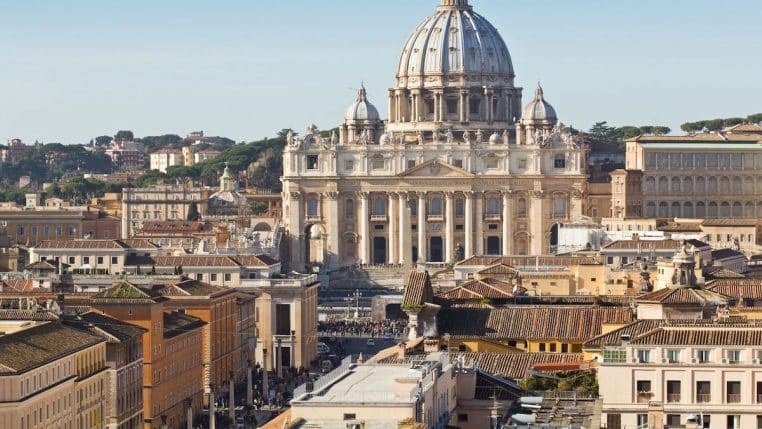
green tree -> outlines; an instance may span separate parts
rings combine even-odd
[[[120,130],[115,134],[114,139],[117,140],[121,140],[130,141],[134,140],[134,135],[132,131],[126,130]]]
[[[762,123],[762,113],[758,113],[747,116],[746,120],[750,123],[757,124]]]
[[[200,218],[200,216],[196,202],[191,202],[188,210],[187,219],[189,221],[198,221]]]
[[[654,126],[652,131],[654,135],[665,135],[670,133],[671,131],[672,130],[668,127],[664,126]]]
[[[255,201],[250,204],[251,211],[252,210],[253,215],[259,215],[263,213],[267,212],[268,208],[269,208],[267,204],[260,201]]]
[[[722,129],[724,125],[724,120],[722,119],[715,119],[711,120],[705,121],[704,126],[708,131],[718,131]]]
[[[731,127],[745,122],[744,118],[737,117],[734,117],[730,118],[726,118],[723,123],[724,127]]]
[[[99,136],[94,138],[94,141],[97,146],[106,146],[110,143],[113,138],[114,137],[102,135],[104,136]]]

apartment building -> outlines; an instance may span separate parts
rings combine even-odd
[[[704,321],[658,322],[658,326],[648,330],[642,329],[612,333],[609,338],[619,334],[618,343],[603,347],[603,357],[599,371],[600,393],[603,399],[603,411],[607,429],[618,429],[640,427],[681,427],[690,420],[699,422],[699,427],[717,429],[741,429],[762,427],[762,326],[757,322],[731,321]]]
[[[194,255],[172,256],[131,256],[126,259],[125,270],[131,273],[148,270],[153,270],[160,274],[171,274],[178,271],[192,279],[208,283],[215,286],[233,288],[238,287],[244,279],[266,279],[276,276],[281,270],[280,262],[266,255]]]
[[[206,215],[207,196],[203,190],[198,188],[190,188],[184,185],[159,185],[149,188],[127,188],[122,191],[122,237],[129,238],[137,231],[141,229],[143,224],[150,221],[181,220],[187,220],[191,205],[195,204],[200,215]]]
[[[108,368],[106,362],[106,339],[93,333],[67,326],[51,314],[25,311],[13,311],[14,314],[2,314],[0,328],[4,333],[0,338],[0,427],[11,429],[45,428],[68,429],[104,429],[108,392]]]
[[[174,149],[161,149],[149,155],[150,170],[156,170],[166,174],[168,168],[174,166],[180,166],[184,165],[183,151]]]
[[[129,258],[146,257],[157,254],[159,247],[147,240],[137,239],[115,240],[68,239],[60,240],[45,240],[30,249],[30,262],[46,261],[59,268],[63,264],[69,265],[66,270],[74,273],[87,271],[91,273],[115,274],[124,272]]]

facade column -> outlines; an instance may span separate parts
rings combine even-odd
[[[531,197],[529,203],[529,213],[531,237],[530,255],[543,255],[547,253],[544,244],[544,235],[543,225],[545,217],[545,214],[543,210],[543,191],[535,191],[530,193]]]
[[[339,210],[338,206],[339,192],[324,192],[324,198],[327,203],[327,223],[328,229],[327,233],[328,237],[328,262],[329,266],[338,266],[340,262],[340,235]]]
[[[569,203],[570,205],[568,213],[568,220],[572,221],[577,220],[581,218],[583,213],[583,209],[584,193],[576,190],[572,191],[570,201]]]
[[[406,193],[399,193],[398,196],[399,221],[398,260],[401,265],[412,264],[416,261],[412,261],[410,233],[411,233],[410,211]]]
[[[246,368],[247,374],[246,384],[247,390],[246,392],[247,396],[247,405],[253,405],[253,369],[251,360],[248,360],[247,365],[247,370]]]
[[[289,209],[289,227],[288,227],[291,258],[291,270],[301,271],[304,267],[304,255],[306,250],[304,240],[304,228],[302,211],[303,207],[302,192],[290,192]]]
[[[388,93],[388,106],[389,118],[389,122],[394,122],[395,120],[394,114],[395,112],[394,99],[394,94],[393,90],[389,90]]]
[[[388,205],[387,209],[388,221],[388,244],[387,242],[388,252],[387,259],[389,264],[396,264],[398,259],[397,256],[398,246],[396,242],[397,232],[396,230],[397,226],[397,213],[396,206],[397,196],[393,193],[388,193]]]
[[[465,98],[466,107],[465,112],[465,120],[466,122],[470,122],[470,93],[466,93]]]
[[[511,195],[511,191],[504,191],[503,195],[502,234],[503,234],[502,248],[502,252],[504,256],[512,254],[513,234],[513,221],[511,202],[512,204]]]
[[[426,232],[427,228],[426,211],[426,192],[418,192],[418,201],[417,208],[418,222],[417,226],[418,236],[418,261],[426,263],[428,259],[427,244],[427,236]]]
[[[231,421],[235,422],[235,384],[234,375],[233,371],[230,371],[229,388],[229,400],[228,413]]]
[[[484,223],[484,212],[483,208],[484,202],[483,192],[478,192],[476,195],[476,221],[474,225],[476,232],[476,236],[475,253],[478,255],[484,255],[484,233],[483,229]]]
[[[467,99],[467,92],[465,91],[461,91],[460,94],[459,104],[460,106],[460,112],[459,118],[460,116],[460,122],[466,122],[466,111],[468,110]]]
[[[474,255],[473,238],[474,225],[473,202],[473,197],[474,193],[468,190],[465,194],[465,223],[464,227],[465,233],[464,254],[465,258],[469,258]]]
[[[445,197],[445,262],[450,263],[454,263],[454,207],[453,192],[446,192]]]
[[[369,194],[366,192],[361,192],[359,197],[360,201],[360,216],[359,221],[360,225],[359,250],[359,258],[361,264],[369,264],[369,236],[370,232],[369,223]]]

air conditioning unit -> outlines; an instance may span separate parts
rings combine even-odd
[[[698,360],[696,358],[692,358],[691,361],[691,363],[698,363]]]
[[[727,358],[723,358],[722,361],[723,364],[727,364],[728,363],[728,359]]]
[[[663,358],[662,361],[663,364],[665,364],[669,363],[669,360],[667,358]]]
[[[759,364],[760,362],[760,360],[756,358],[754,358],[753,360],[752,358],[752,363],[755,364]]]

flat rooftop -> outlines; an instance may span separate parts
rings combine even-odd
[[[321,390],[317,390],[311,395],[292,401],[293,406],[309,406],[323,404],[381,403],[396,404],[413,403],[412,394],[422,376],[422,372],[409,366],[389,365],[376,365],[363,364],[354,366],[336,379],[333,383]]]

